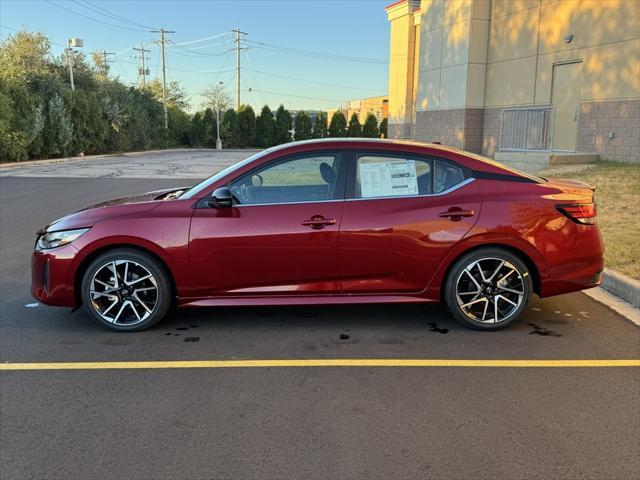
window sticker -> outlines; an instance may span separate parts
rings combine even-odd
[[[362,199],[363,198],[374,197],[395,196],[418,195],[418,188],[415,161],[411,160],[392,161],[377,163],[358,163]]]

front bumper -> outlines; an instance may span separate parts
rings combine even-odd
[[[75,276],[78,251],[72,244],[44,251],[34,251],[31,260],[31,293],[34,298],[43,304],[55,306],[76,307],[77,303],[75,292]]]

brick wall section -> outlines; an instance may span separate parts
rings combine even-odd
[[[387,130],[388,138],[393,139],[401,139],[412,138],[412,132],[413,124],[403,123],[405,124],[388,124]]]
[[[481,154],[493,158],[494,158],[495,154],[498,149],[501,123],[501,108],[484,108],[484,115],[483,129],[482,142],[482,147]]]
[[[481,153],[483,145],[484,113],[484,108],[465,108],[464,127],[464,149],[471,152],[477,153]]]
[[[464,148],[465,133],[465,109],[449,109],[447,110],[417,111],[416,115],[415,139],[424,142],[441,142],[442,144],[459,148]]]
[[[578,127],[577,152],[594,152],[599,154],[601,159],[640,163],[640,98],[630,100],[621,100],[582,102],[580,106],[580,111]],[[609,132],[614,132],[615,136],[612,140],[608,138]]]

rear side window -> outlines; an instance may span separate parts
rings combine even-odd
[[[435,160],[434,183],[434,193],[441,193],[457,185],[465,180],[464,171],[459,167],[444,161]]]
[[[431,194],[433,189],[433,160],[421,158],[410,158],[398,156],[366,155],[357,157],[356,174],[356,185],[355,198],[400,197]]]

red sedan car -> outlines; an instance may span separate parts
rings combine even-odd
[[[576,181],[543,179],[515,171],[486,158],[453,148],[399,141],[338,139],[296,142],[269,149],[231,166],[192,187],[151,193],[99,204],[61,218],[39,231],[32,260],[32,295],[44,304],[76,308],[83,303],[90,316],[104,326],[121,331],[144,330],[162,319],[171,306],[272,305],[416,302],[445,302],[455,319],[470,327],[494,331],[513,323],[524,310],[532,293],[546,297],[598,286],[603,268],[603,244],[595,220],[594,188]]]

